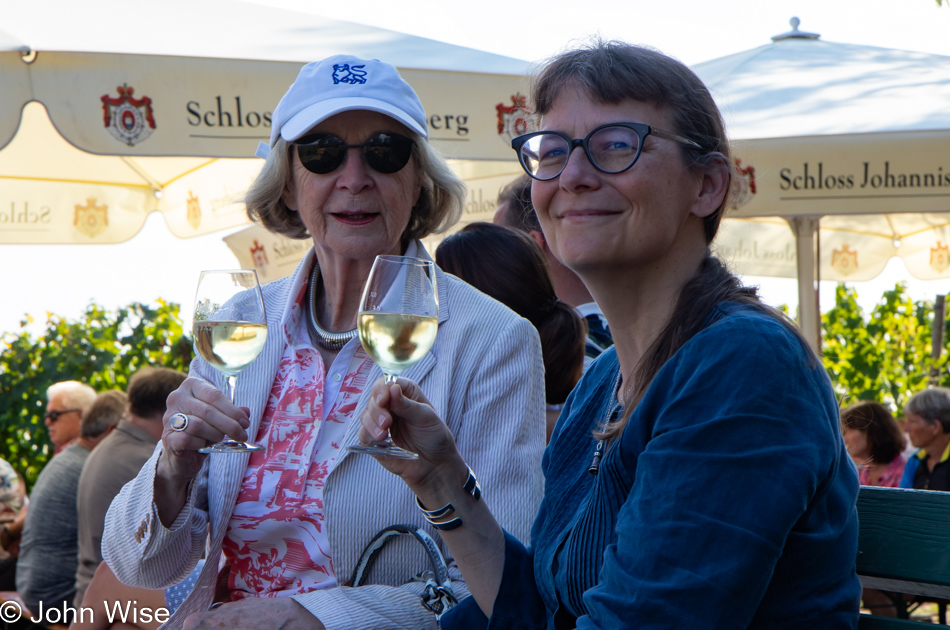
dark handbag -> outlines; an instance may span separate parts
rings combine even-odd
[[[445,560],[433,538],[422,529],[411,525],[401,525],[397,524],[386,528],[377,533],[363,551],[355,568],[349,584],[355,588],[363,585],[370,568],[381,550],[389,540],[402,535],[410,536],[423,545],[432,567],[431,571],[423,571],[415,575],[411,581],[417,581],[425,584],[422,600],[423,606],[435,614],[437,620],[457,604],[458,600],[451,586],[451,581]]]

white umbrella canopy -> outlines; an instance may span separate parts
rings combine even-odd
[[[910,214],[836,215],[822,217],[819,223],[816,255],[820,280],[859,282],[871,280],[881,274],[891,258],[900,257],[909,273],[920,280],[932,280],[950,277],[950,214]],[[716,241],[716,250],[738,273],[761,276],[793,278],[798,277],[795,235],[787,221],[777,217],[756,217],[752,218],[733,218],[726,221]]]
[[[88,5],[64,0],[34,0],[5,7],[0,43],[0,228],[0,243],[107,243],[128,240],[141,228],[149,212],[161,211],[174,235],[190,237],[246,223],[241,197],[263,162],[252,157],[259,141],[269,139],[271,111],[304,63],[343,52],[392,62],[419,93],[429,117],[430,142],[473,180],[519,172],[506,138],[526,123],[515,102],[526,89],[527,62],[391,31],[233,0],[167,0],[161,3],[127,0],[117,12],[90,11]],[[141,16],[133,27],[122,21],[131,15]]]
[[[724,115],[740,174],[735,205],[714,245],[739,273],[788,276],[794,263],[799,281],[800,324],[816,347],[820,336],[815,282],[817,270],[822,279],[857,280],[875,276],[891,256],[900,255],[914,275],[921,278],[950,277],[950,265],[946,264],[950,217],[950,75],[950,57],[821,41],[816,35],[799,31],[797,18],[792,20],[793,31],[773,38],[773,44],[692,66],[710,89]],[[773,220],[733,220],[783,216],[789,220],[784,228]],[[820,260],[815,259],[815,237],[821,228]]]

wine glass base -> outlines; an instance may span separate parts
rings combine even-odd
[[[367,454],[380,457],[390,457],[399,459],[414,460],[419,459],[419,455],[397,446],[389,441],[376,441],[369,444],[361,444],[351,445],[346,448],[348,451]]]
[[[198,452],[206,454],[237,454],[253,452],[264,451],[265,447],[258,445],[244,442],[234,441],[224,441],[198,449]]]

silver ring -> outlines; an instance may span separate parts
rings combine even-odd
[[[187,428],[189,420],[187,415],[180,413],[175,413],[170,417],[169,422],[171,429],[179,432],[183,431]]]

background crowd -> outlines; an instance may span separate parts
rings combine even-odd
[[[44,608],[81,605],[86,588],[102,560],[100,547],[106,511],[121,487],[136,475],[160,439],[166,398],[186,378],[183,373],[165,367],[139,369],[131,378],[126,392],[113,390],[97,393],[87,385],[74,381],[57,382],[48,389],[45,422],[56,454],[44,468],[26,499],[23,482],[5,460],[0,466],[9,489],[4,504],[4,513],[9,520],[2,528],[4,549],[6,553],[3,590],[16,591],[30,611],[37,612],[42,601]]]

